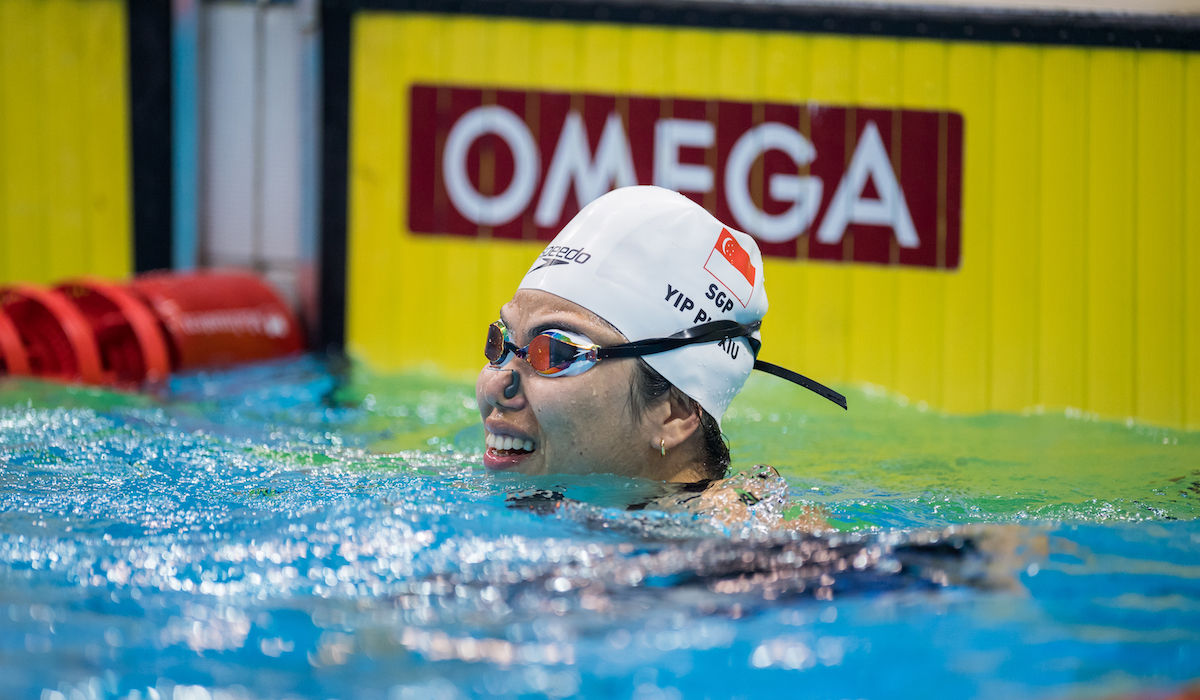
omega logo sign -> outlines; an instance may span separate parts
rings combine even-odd
[[[414,85],[410,94],[409,229],[414,232],[549,241],[581,207],[615,187],[651,183],[682,192],[726,222],[756,236],[765,255],[954,269],[959,265],[963,120],[958,113],[802,104],[780,104]]]

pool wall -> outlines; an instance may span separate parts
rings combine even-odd
[[[908,265],[893,239],[882,262],[861,262],[867,239],[880,240],[880,227],[849,226],[837,254],[816,261],[808,232],[792,243],[791,256],[768,258],[766,272],[771,300],[763,357],[831,382],[868,382],[954,413],[1072,407],[1110,418],[1134,417],[1158,425],[1200,428],[1200,137],[1191,125],[1200,123],[1200,27],[1196,18],[838,7],[566,3],[439,3],[437,15],[400,0],[323,2],[321,13],[323,52],[322,216],[319,327],[320,345],[341,343],[376,369],[387,371],[432,363],[448,371],[469,372],[480,362],[474,342],[429,344],[430,332],[468,339],[495,315],[545,240],[505,240],[496,226],[453,236],[410,231],[410,97],[414,84],[523,94],[529,100],[554,93],[701,104],[717,126],[729,104],[843,110],[853,128],[847,127],[846,154],[858,145],[863,119],[928,112],[961,121],[960,160],[940,154],[926,171],[938,184],[938,236],[957,230],[958,253],[927,266]],[[87,273],[116,278],[172,262],[172,194],[172,93],[170,8],[142,0],[0,0],[0,281],[49,282]],[[911,177],[914,151],[905,130],[882,131],[898,178]],[[682,150],[684,161],[721,172],[721,153]],[[750,189],[761,205],[765,173],[756,165]],[[958,186],[939,177],[959,162]],[[483,158],[471,176],[482,185]],[[721,211],[722,198],[699,199]],[[898,134],[910,148],[891,148]]]
[[[1186,126],[1200,124],[1200,29],[1194,20],[1082,15],[897,11],[868,16],[854,11],[773,6],[692,11],[648,4],[636,12],[615,4],[446,4],[445,15],[411,11],[412,3],[379,1],[326,6],[326,206],[337,200],[340,171],[347,186],[346,346],[351,353],[383,371],[434,363],[447,370],[469,372],[481,363],[476,330],[495,318],[546,240],[500,240],[490,225],[471,235],[429,235],[410,231],[410,96],[413,84],[479,88],[494,101],[499,91],[591,93],[698,101],[833,105],[852,109],[927,110],[963,118],[959,265],[925,267],[854,262],[853,232],[843,261],[769,257],[765,271],[771,306],[764,328],[763,359],[797,368],[822,382],[869,382],[953,413],[1072,407],[1110,418],[1130,417],[1165,426],[1200,428],[1200,131]],[[348,165],[341,172],[331,158],[330,104],[338,104],[337,70],[349,77],[342,104],[348,115]],[[500,188],[489,165],[478,165],[476,186]],[[718,164],[707,151],[693,162]],[[892,167],[906,163],[893,148]],[[848,127],[847,154],[856,136]]]

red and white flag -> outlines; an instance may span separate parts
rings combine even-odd
[[[704,267],[711,274],[746,308],[753,293],[756,276],[756,270],[747,251],[742,247],[728,230],[723,228],[719,237]]]

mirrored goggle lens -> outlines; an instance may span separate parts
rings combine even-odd
[[[566,371],[578,362],[594,364],[594,361],[589,362],[588,353],[589,348],[584,348],[549,334],[541,334],[534,338],[528,347],[527,360],[534,370],[541,374],[548,375],[554,375]]]
[[[497,364],[505,357],[505,335],[503,330],[499,325],[494,323],[489,326],[487,338],[485,346],[485,356],[490,363]]]

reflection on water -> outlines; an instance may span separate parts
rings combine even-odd
[[[1198,448],[1195,436],[1056,416],[944,418],[880,397],[852,393],[849,418],[813,403],[787,409],[771,384],[754,385],[726,422],[738,461],[755,452],[781,469],[792,493],[758,501],[748,527],[736,528],[683,508],[626,510],[663,495],[654,483],[603,476],[574,479],[486,474],[479,465],[477,420],[469,384],[413,376],[348,383],[328,402],[334,379],[319,363],[307,361],[175,381],[173,399],[128,396],[24,382],[0,386],[0,641],[0,696],[40,698],[398,698],[519,696],[668,698],[791,695],[801,683],[808,697],[1105,695],[1177,687],[1200,673],[1200,536],[1190,500],[1162,488],[1187,482]],[[826,507],[839,531],[818,537],[782,532],[766,524],[807,503]]]

